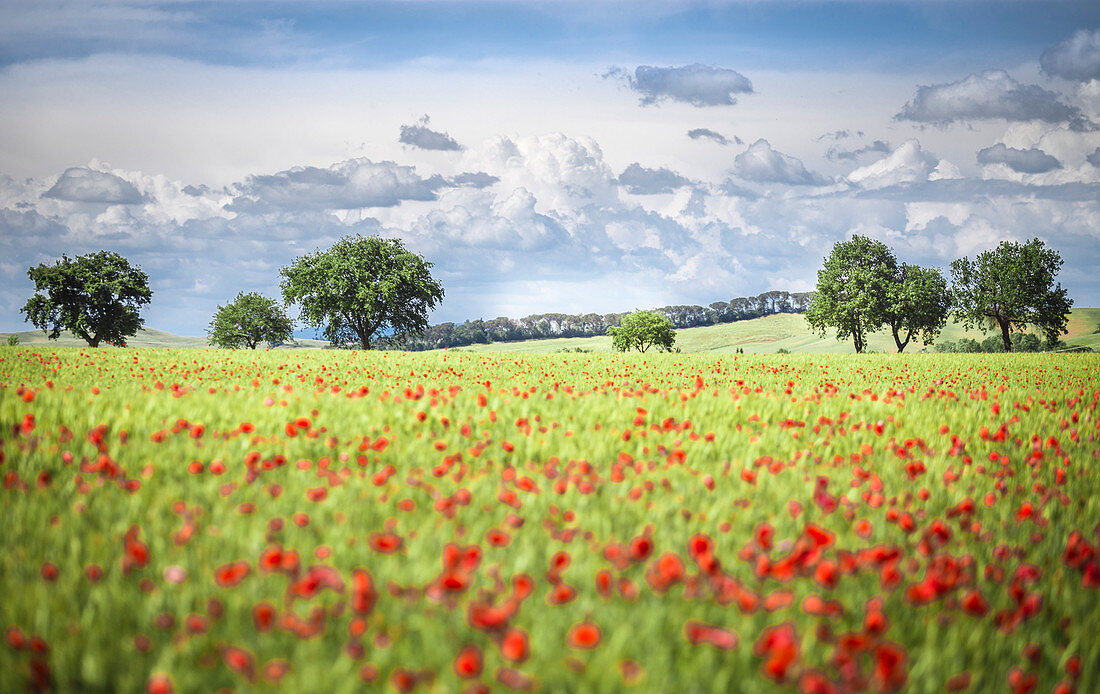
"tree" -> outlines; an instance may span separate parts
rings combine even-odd
[[[893,253],[885,244],[856,234],[850,241],[836,243],[818,274],[817,290],[805,315],[810,328],[824,337],[829,327],[836,328],[836,339],[853,338],[856,353],[865,351],[868,333],[878,330],[885,322],[890,305],[888,291],[898,272],[897,262]]]
[[[946,281],[937,269],[905,264],[901,267],[898,274],[889,285],[888,304],[885,316],[899,353],[903,351],[913,336],[918,336],[925,345],[930,345],[946,324],[950,306],[950,295]]]
[[[1023,330],[1029,325],[1037,326],[1051,344],[1067,331],[1068,315],[1073,303],[1059,283],[1055,284],[1054,279],[1063,262],[1056,250],[1046,248],[1043,242],[1036,238],[1023,244],[1003,240],[997,248],[979,254],[976,259],[962,258],[952,263],[952,289],[955,320],[963,323],[966,328],[992,329],[999,328],[1005,351],[1012,351],[1011,332],[1015,329]]]
[[[287,303],[300,303],[302,320],[311,327],[323,328],[324,337],[337,346],[357,341],[363,349],[369,349],[376,336],[388,332],[398,336],[417,334],[428,328],[427,313],[443,299],[443,287],[428,273],[433,264],[405,249],[401,241],[355,235],[343,238],[326,251],[319,251],[299,257],[290,266],[282,268],[282,294]]]
[[[656,347],[659,351],[672,352],[676,334],[671,321],[665,316],[652,311],[636,311],[623,317],[619,326],[608,328],[607,332],[612,338],[612,349],[623,352],[635,349],[644,353],[651,347]]]
[[[219,306],[207,330],[209,344],[224,348],[234,349],[244,347],[255,350],[259,343],[265,341],[272,345],[290,340],[293,330],[293,322],[276,301],[255,292],[246,294],[241,291],[232,302]]]
[[[151,301],[152,293],[148,285],[148,275],[115,252],[100,251],[72,259],[64,256],[52,265],[42,264],[28,269],[28,275],[35,285],[36,294],[21,309],[28,322],[48,333],[48,339],[57,339],[63,330],[68,330],[85,340],[90,347],[98,347],[101,341],[124,345],[126,338],[135,335],[144,322],[139,313],[140,307]]]

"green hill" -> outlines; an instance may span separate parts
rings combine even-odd
[[[732,353],[739,348],[751,353],[775,353],[781,348],[791,352],[848,353],[853,351],[852,342],[840,342],[830,337],[822,339],[809,331],[802,314],[779,314],[762,318],[703,327],[676,330],[676,345],[684,352]],[[514,352],[547,353],[579,349],[600,352],[611,352],[611,341],[608,336],[597,337],[548,339],[473,345],[461,348],[466,351],[510,353]],[[1093,333],[1100,324],[1100,308],[1078,308],[1071,312],[1067,336],[1063,338],[1068,345],[1100,345],[1100,334]],[[132,347],[207,348],[206,337],[179,336],[151,328],[144,328],[127,344]],[[43,330],[16,332],[22,345],[86,346],[84,341],[67,333],[55,341],[48,341]],[[964,331],[959,326],[949,322],[938,340],[957,340],[963,337],[970,337],[981,341],[991,333]],[[884,330],[869,337],[869,349],[881,352],[896,352],[892,337]],[[327,344],[324,340],[301,339],[297,341],[299,348],[321,348]],[[923,345],[912,341],[905,351],[918,353]],[[0,344],[4,344],[11,333],[0,333]]]
[[[779,314],[756,319],[696,328],[676,330],[676,345],[684,352],[732,353],[739,348],[751,353],[775,353],[782,348],[792,352],[849,353],[854,351],[851,341],[841,343],[831,337],[821,338],[810,332],[802,314]],[[568,338],[472,345],[460,349],[477,352],[525,352],[542,353],[581,349],[597,352],[611,352],[611,338],[602,337]],[[1100,308],[1079,308],[1071,311],[1068,335],[1063,338],[1068,345],[1090,345],[1100,343],[1100,335],[1092,333],[1100,323]],[[982,341],[991,333],[962,330],[961,326],[949,322],[938,340],[956,340],[967,336]],[[888,330],[870,335],[869,350],[895,353],[896,347]],[[923,345],[918,342],[910,342],[906,352],[919,352]]]

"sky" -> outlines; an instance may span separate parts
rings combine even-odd
[[[1079,307],[1100,304],[1100,3],[1065,0],[788,1],[566,0],[478,2],[407,0],[401,2],[305,1],[0,0],[0,332],[30,329],[19,310],[34,292],[27,268],[104,249],[119,252],[149,275],[154,299],[142,312],[147,326],[183,335],[203,335],[215,311],[241,291],[279,297],[279,269],[350,234],[396,238],[431,262],[446,297],[429,317],[431,323],[548,312],[615,312],[673,304],[706,304],[773,290],[808,291],[832,245],[858,234],[882,240],[905,262],[941,268],[1005,242],[1041,238],[1066,261],[1058,278]]]

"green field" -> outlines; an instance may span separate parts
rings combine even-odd
[[[823,339],[809,332],[804,317],[796,314],[780,314],[762,318],[704,327],[676,330],[676,345],[684,352],[734,353],[739,348],[748,353],[770,354],[784,348],[790,352],[829,353],[852,353],[852,342],[840,342],[830,337]],[[569,338],[494,343],[459,348],[475,352],[514,352],[551,353],[578,348],[594,352],[611,352],[611,338],[603,337]],[[1100,324],[1100,308],[1078,308],[1071,311],[1067,335],[1063,339],[1069,345],[1100,345],[1100,335],[1092,333]],[[208,348],[206,337],[183,337],[146,327],[127,344],[134,347]],[[42,330],[16,332],[21,344],[67,346],[84,346],[84,341],[67,334],[55,342],[47,340]],[[939,340],[953,340],[968,336],[982,342],[990,333],[964,331],[956,324],[948,323]],[[896,348],[888,331],[870,335],[869,349],[878,352],[895,352]],[[320,348],[327,344],[324,340],[300,339],[298,345],[305,348]],[[919,352],[923,345],[915,341],[906,346],[907,353]],[[0,344],[4,343],[11,333],[0,333]]]
[[[0,347],[0,687],[2,692],[508,692],[989,692],[1035,681],[1041,691],[1100,692],[1100,412],[1100,355],[907,355],[510,354],[44,348]]]

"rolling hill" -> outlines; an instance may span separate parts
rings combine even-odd
[[[685,352],[731,353],[740,348],[746,352],[773,353],[784,348],[790,352],[847,353],[854,351],[851,342],[840,342],[830,337],[820,338],[809,331],[802,314],[778,314],[761,318],[709,326],[677,330],[676,345]],[[548,353],[579,349],[601,352],[611,352],[611,341],[608,336],[580,338],[566,338],[483,344],[460,348],[465,351],[513,353],[517,352]],[[1100,335],[1093,332],[1100,324],[1100,308],[1078,308],[1071,312],[1067,336],[1063,338],[1068,345],[1100,345]],[[146,327],[127,343],[132,347],[207,348],[206,337],[180,336]],[[67,334],[55,341],[48,341],[42,330],[16,332],[21,345],[85,346],[84,341]],[[990,334],[976,331],[963,331],[960,326],[949,323],[940,336],[939,340],[957,340],[963,337],[971,337],[980,341]],[[885,331],[870,335],[869,349],[880,352],[894,352],[896,348],[889,333]],[[324,340],[298,339],[298,348],[321,348],[327,344]],[[906,352],[919,352],[923,345],[911,342]],[[0,333],[0,344],[4,344],[11,333]]]

